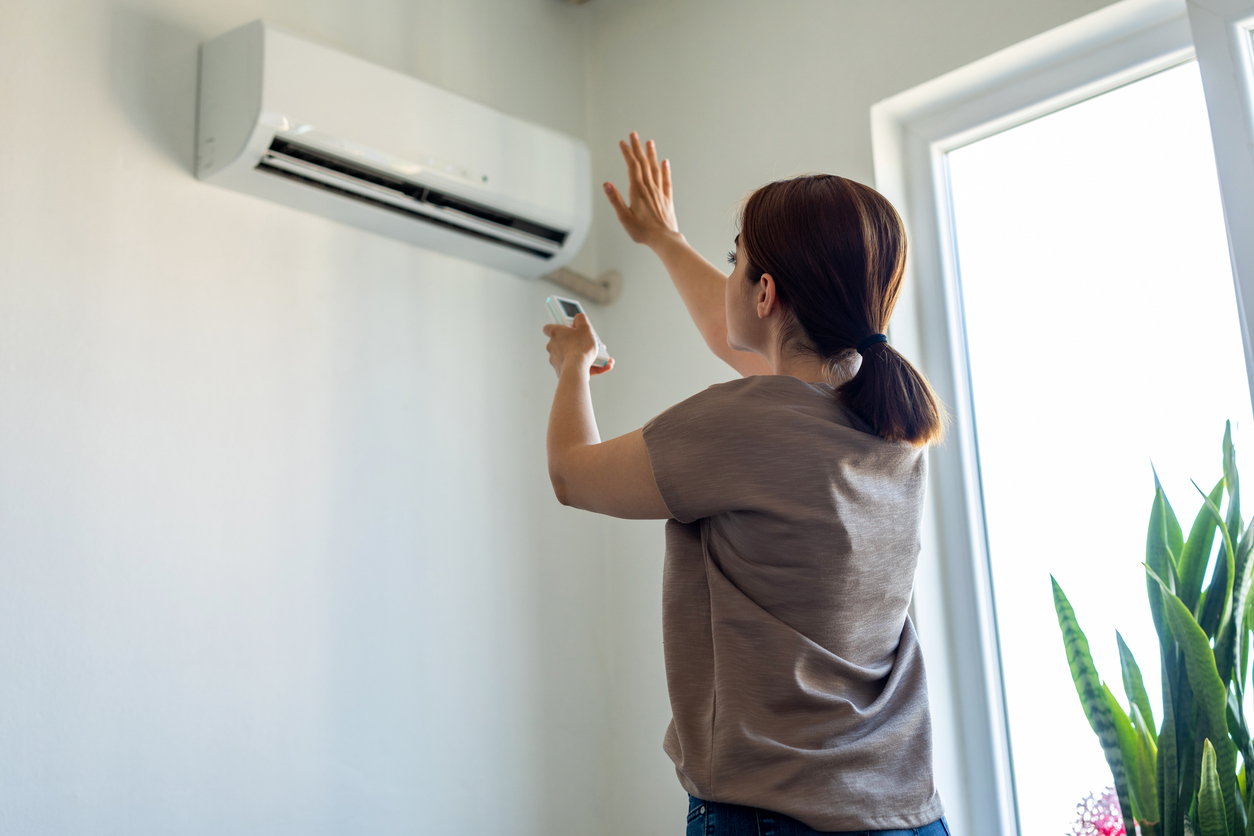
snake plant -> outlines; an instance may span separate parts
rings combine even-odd
[[[1158,635],[1162,686],[1162,718],[1157,727],[1138,663],[1117,632],[1125,706],[1097,674],[1085,635],[1061,586],[1051,577],[1055,606],[1074,685],[1110,768],[1128,836],[1192,836],[1254,836],[1254,750],[1244,712],[1254,614],[1254,596],[1250,595],[1254,564],[1254,525],[1243,527],[1237,469],[1229,422],[1223,439],[1223,475],[1209,494],[1202,492],[1202,505],[1186,537],[1155,475],[1155,494],[1150,513],[1144,566],[1151,616]],[[1204,583],[1216,542],[1220,543],[1208,584]]]

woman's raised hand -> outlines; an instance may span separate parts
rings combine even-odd
[[[643,147],[637,132],[631,132],[629,141],[620,141],[620,147],[628,168],[630,205],[624,202],[622,195],[612,183],[606,182],[603,187],[623,227],[634,242],[653,246],[661,240],[679,234],[673,205],[671,175],[669,160],[658,161],[655,145],[651,139]]]

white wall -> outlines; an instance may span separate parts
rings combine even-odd
[[[195,181],[190,172],[197,43],[259,16],[509,112],[589,139],[598,180],[624,181],[614,141],[634,128],[656,139],[674,164],[681,226],[695,246],[720,265],[734,233],[734,201],[759,184],[805,170],[824,170],[872,181],[868,110],[871,103],[1099,7],[1106,0],[782,0],[597,0],[578,9],[556,0],[135,0],[7,0],[0,8],[0,833],[679,833],[685,798],[660,744],[668,716],[660,633],[661,523],[608,522],[556,506],[545,478],[542,439],[553,380],[543,355],[541,299],[551,290]],[[659,264],[622,234],[600,201],[594,236],[577,266],[624,270],[623,300],[593,314],[619,365],[593,385],[604,437],[623,432],[731,372],[706,353]],[[941,751],[938,765],[955,825],[966,816],[954,751]],[[943,693],[937,697],[938,739],[955,722]]]
[[[604,523],[552,502],[542,451],[553,374],[543,354],[546,288],[195,181],[191,169],[198,42],[259,16],[525,118],[584,135],[586,14],[551,0],[433,2],[384,0],[346,2],[8,0],[0,6],[0,826],[3,834],[586,833],[597,830],[603,680],[596,646]]]
[[[696,248],[721,267],[733,242],[736,201],[764,182],[808,171],[827,171],[874,184],[868,109],[877,101],[1106,5],[1106,0],[863,0],[788,0],[767,3],[750,0],[596,0],[591,97],[595,180],[626,185],[623,163],[614,143],[634,129],[657,140],[661,154],[672,159],[680,228]],[[678,833],[687,800],[660,745],[669,714],[662,659],[660,597],[662,540],[660,527],[613,521],[607,560],[610,740],[606,752],[612,776],[604,797],[611,833]],[[663,269],[650,252],[629,242],[608,210],[598,216],[597,241],[602,265],[620,267],[628,278],[622,300],[599,316],[599,329],[617,359],[598,404],[602,432],[606,437],[630,430],[673,403],[734,373],[704,349]],[[933,689],[938,781],[956,834],[980,811],[968,809],[954,734],[957,721],[949,692]],[[926,658],[942,663],[949,651],[920,623]]]

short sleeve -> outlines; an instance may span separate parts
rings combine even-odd
[[[743,380],[713,386],[666,410],[645,424],[642,431],[654,477],[666,505],[675,520],[686,523],[727,511],[758,510],[770,492],[769,483],[772,472],[779,470],[769,445],[761,443],[771,432],[766,413],[750,399],[741,397]]]

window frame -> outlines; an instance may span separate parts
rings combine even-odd
[[[871,119],[876,186],[902,213],[911,245],[904,286],[890,332],[895,346],[919,365],[954,415],[947,440],[933,450],[913,613],[928,659],[937,781],[954,831],[979,836],[1017,836],[1019,829],[980,476],[976,425],[972,402],[946,154],[955,149],[1198,57],[1201,65],[1224,200],[1247,369],[1254,392],[1254,355],[1247,323],[1254,322],[1254,235],[1233,235],[1232,229],[1254,230],[1254,160],[1249,154],[1254,127],[1254,0],[1124,0],[873,105]],[[1223,107],[1227,124],[1214,116]]]
[[[1196,45],[1210,121],[1235,283],[1250,386],[1254,392],[1254,353],[1250,330],[1254,317],[1254,152],[1254,46],[1254,0],[1188,0],[1187,5],[1193,39]]]

